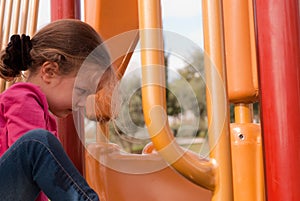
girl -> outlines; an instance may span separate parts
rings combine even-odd
[[[97,90],[106,87],[111,87],[115,76],[111,66],[109,56],[99,36],[93,28],[81,21],[68,19],[56,21],[46,26],[37,33],[31,39],[27,36],[12,35],[10,42],[5,50],[1,52],[0,63],[0,76],[6,80],[12,80],[21,75],[21,71],[28,70],[26,82],[20,82],[13,85],[0,95],[0,196],[3,200],[32,200],[42,189],[52,201],[60,200],[98,200],[96,193],[90,188],[74,167],[59,144],[52,136],[58,136],[56,122],[52,114],[58,117],[65,117],[85,104],[86,97]],[[78,69],[84,64],[84,73]],[[90,61],[84,61],[89,55]],[[94,83],[100,83],[93,88]],[[98,81],[102,74],[101,82]],[[39,200],[47,200],[43,197]]]

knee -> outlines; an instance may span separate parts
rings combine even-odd
[[[31,140],[44,141],[48,141],[49,138],[56,138],[53,134],[46,130],[42,129],[36,129],[29,131],[22,136],[23,140]]]
[[[45,153],[43,150],[49,150],[52,145],[49,144],[55,144],[53,143],[60,144],[56,141],[58,141],[54,135],[48,131],[43,129],[35,129],[30,131],[26,133],[15,142],[10,148],[10,150],[14,151],[18,154],[20,154],[20,158],[25,158],[37,156],[40,154]],[[24,157],[24,153],[27,156],[29,157]]]

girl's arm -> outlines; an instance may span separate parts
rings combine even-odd
[[[46,123],[45,114],[43,107],[39,98],[36,94],[32,92],[27,92],[29,93],[24,93],[12,96],[7,98],[5,114],[5,119],[7,120],[6,129],[8,140],[8,148],[21,136],[25,133],[33,129],[40,128],[47,129]]]

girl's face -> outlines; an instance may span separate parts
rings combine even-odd
[[[55,79],[52,80],[52,84],[45,90],[44,91],[46,95],[49,107],[49,109],[52,113],[58,117],[65,117],[70,114],[72,113],[72,93],[74,86],[75,76],[65,76],[61,75],[61,76],[57,75]]]
[[[91,92],[89,92],[88,86],[84,84],[86,82],[82,81],[82,82],[78,81],[74,75],[60,75],[62,76],[57,76],[56,80],[56,84],[51,87],[51,91],[50,89],[47,94],[47,98],[49,106],[49,110],[55,115],[62,118],[65,117],[75,111],[85,106],[85,104],[87,96],[91,94]],[[75,83],[75,79],[76,81],[76,86]]]
[[[43,81],[42,84],[42,90],[45,94],[49,105],[49,109],[54,115],[58,117],[63,118],[75,111],[81,108],[85,107],[87,96],[93,93],[96,93],[98,84],[102,73],[97,72],[98,68],[96,65],[95,69],[90,66],[89,65],[89,69],[85,69],[77,73],[74,72],[67,75],[63,75],[59,72],[57,64],[48,62],[44,64],[40,71],[40,75]]]
[[[41,72],[43,83],[41,87],[46,96],[49,107],[49,109],[54,115],[58,117],[63,118],[72,113],[72,111],[77,110],[81,107],[84,107],[87,96],[91,94],[88,89],[88,85],[83,84],[87,81],[82,80],[82,81],[76,79],[76,73],[72,73],[65,75],[60,74],[58,70],[50,64],[48,67],[46,65],[44,72],[46,73]],[[75,79],[77,84],[75,86]]]

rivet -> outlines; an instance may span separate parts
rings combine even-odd
[[[241,134],[238,134],[239,139],[241,140],[245,140],[245,138],[244,134],[240,133]]]

